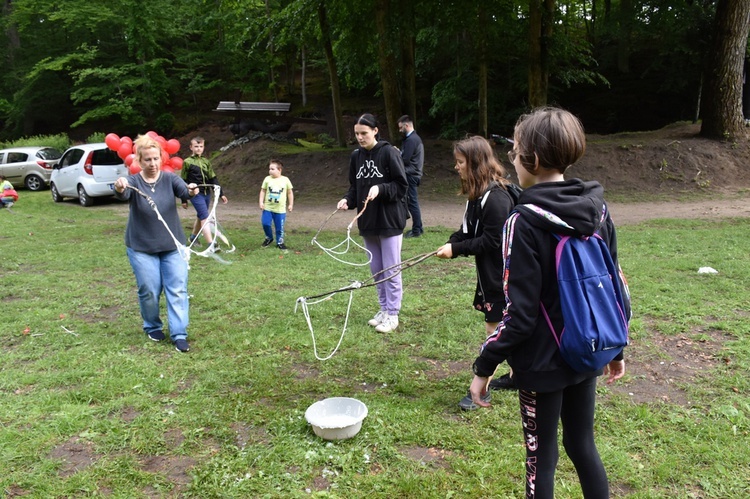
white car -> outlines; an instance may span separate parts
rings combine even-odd
[[[50,147],[36,147],[28,146],[11,148],[0,150],[0,173],[12,184],[17,188],[23,186],[32,191],[39,191],[46,187],[50,180],[53,165],[62,156],[57,149]]]
[[[104,143],[93,143],[73,146],[64,152],[58,163],[54,165],[50,181],[50,188],[53,201],[60,202],[66,197],[77,197],[81,206],[92,206],[96,197],[114,196],[114,182],[120,177],[127,176],[130,172],[121,158]]]

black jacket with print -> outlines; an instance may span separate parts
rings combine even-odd
[[[379,194],[375,199],[368,202],[366,209],[358,219],[359,232],[361,236],[382,236],[389,237],[401,234],[406,224],[407,212],[405,197],[408,185],[403,163],[399,151],[385,141],[378,141],[370,151],[360,147],[352,152],[350,159],[349,179],[350,187],[344,197],[350,210],[356,208],[359,213],[363,210],[370,188],[374,185],[379,185]]]
[[[474,374],[486,377],[491,376],[500,362],[507,360],[512,369],[515,382],[520,389],[541,392],[557,391],[591,377],[601,375],[602,370],[585,373],[577,373],[563,360],[556,342],[540,310],[542,301],[555,330],[562,330],[563,322],[557,279],[555,251],[558,244],[553,233],[582,236],[598,233],[607,244],[616,267],[619,269],[616,230],[603,200],[603,187],[597,182],[585,182],[578,179],[564,181],[541,183],[524,190],[520,197],[517,214],[513,213],[507,220],[504,229],[503,254],[505,269],[506,308],[501,322],[494,334],[488,337],[474,363]],[[545,218],[526,208],[523,204],[532,204],[556,215],[555,219]],[[626,305],[626,317],[630,316],[629,299]]]

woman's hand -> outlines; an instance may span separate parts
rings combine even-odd
[[[452,243],[446,243],[446,244],[440,247],[437,251],[436,256],[440,258],[449,259],[453,257],[452,247]]]
[[[337,204],[337,210],[348,210],[348,203],[346,199],[341,199]]]
[[[367,200],[374,200],[379,194],[379,186],[377,185],[373,185],[370,189],[368,193]]]
[[[126,177],[121,177],[116,180],[114,184],[114,188],[117,193],[122,193],[129,185],[128,181],[127,181]]]

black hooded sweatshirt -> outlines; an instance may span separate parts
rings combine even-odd
[[[615,227],[605,206],[602,186],[597,182],[586,182],[576,179],[567,181],[541,183],[524,190],[519,199],[516,213],[508,218],[504,231],[503,257],[505,262],[506,307],[499,327],[485,342],[473,366],[475,374],[485,377],[491,376],[499,363],[507,360],[513,371],[516,385],[521,389],[539,392],[556,391],[602,374],[602,370],[578,374],[564,360],[540,309],[542,301],[556,330],[561,330],[563,323],[555,265],[555,250],[558,242],[553,233],[578,236],[590,236],[597,232],[608,245],[615,265],[619,269]],[[533,204],[559,217],[543,216],[523,204]],[[625,288],[623,294],[626,300],[626,317],[630,317],[629,296]]]
[[[368,202],[366,209],[357,220],[360,236],[380,236],[389,237],[402,234],[406,224],[407,212],[405,197],[408,185],[403,163],[399,151],[385,141],[378,141],[373,148],[369,150],[359,147],[352,152],[350,159],[349,179],[350,185],[349,190],[344,196],[349,208],[361,212],[370,189],[374,185],[379,185],[379,194],[375,199]]]

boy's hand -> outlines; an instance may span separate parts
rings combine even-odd
[[[188,204],[187,201],[183,201],[182,203],[182,207],[183,209],[187,209],[188,208]]]
[[[264,203],[262,202],[260,202],[259,205],[261,211],[265,210],[264,209]]]
[[[288,211],[291,212],[293,211],[293,205],[290,204],[288,207]]]
[[[222,195],[220,199],[222,200],[223,204],[227,204],[228,200],[226,196],[224,195]]]

